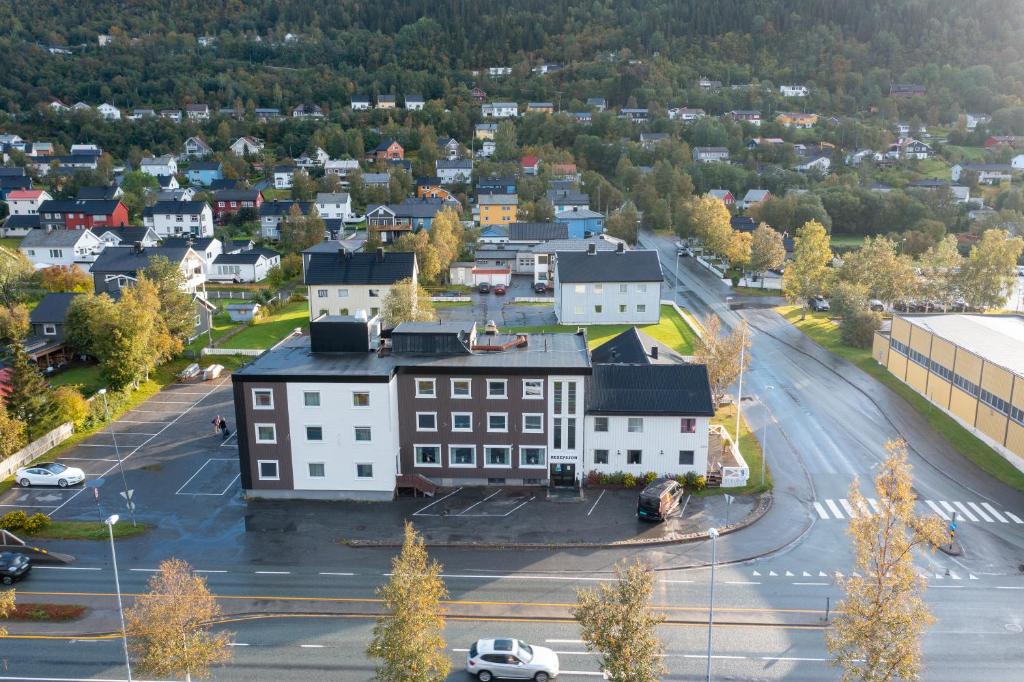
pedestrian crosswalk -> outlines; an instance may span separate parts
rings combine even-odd
[[[781,568],[769,568],[761,567],[749,570],[749,578],[755,581],[760,581],[771,578],[792,578],[791,584],[805,586],[816,586],[831,585],[844,578],[862,578],[861,574],[853,570],[825,570],[813,569],[789,570]],[[981,579],[971,572],[958,567],[954,569],[932,566],[930,567],[917,567],[918,576],[929,581],[977,581]]]
[[[918,507],[919,512],[936,515],[945,521],[951,521],[955,518],[959,521],[1010,524],[1024,524],[1024,519],[1017,515],[1004,509],[1000,510],[987,502],[971,502],[936,500],[919,500]],[[880,511],[877,499],[867,498],[858,505],[847,499],[828,499],[813,502],[815,511],[821,520],[839,520],[871,515]]]

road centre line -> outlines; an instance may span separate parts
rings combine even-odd
[[[354,573],[346,572],[320,572],[319,575],[342,576],[354,576]]]
[[[794,582],[791,584],[798,586],[827,586],[831,584],[827,582]]]
[[[762,584],[758,581],[724,581],[723,580],[724,584],[737,585],[759,585]]]
[[[292,572],[288,571],[254,571],[255,574],[278,575],[288,575]]]
[[[300,644],[299,647],[302,648],[324,648],[324,645],[320,644]]]

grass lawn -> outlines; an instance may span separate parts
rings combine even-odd
[[[109,532],[106,524],[98,521],[64,521],[54,520],[48,528],[29,536],[35,538],[61,540],[109,540]],[[129,519],[126,518],[114,526],[114,538],[128,538],[140,535],[148,531],[150,526],[141,522],[133,527]]]
[[[734,286],[732,289],[733,293],[740,295],[751,296],[782,296],[782,290],[777,289],[742,286]]]
[[[49,378],[49,383],[54,386],[72,385],[78,387],[83,396],[88,397],[106,385],[101,375],[101,369],[99,365],[90,365],[86,366],[79,366],[60,371]]]
[[[309,304],[305,300],[287,304],[276,313],[245,329],[232,338],[230,344],[230,348],[247,349],[262,349],[269,348],[287,335],[298,326],[308,330],[309,322]]]
[[[864,236],[860,235],[831,235],[830,242],[832,246],[837,246],[860,247],[864,241]]]
[[[241,325],[241,323],[232,321],[229,314],[223,310],[222,305],[226,305],[227,301],[223,304],[220,304],[220,311],[215,315],[213,320],[212,335],[214,341],[216,341],[232,330]],[[210,343],[209,335],[203,334],[185,347],[194,352],[199,352],[202,348],[207,347]]]
[[[745,419],[741,417],[740,422],[740,452],[749,467],[748,485],[736,488],[708,488],[695,494],[700,495],[759,493],[771,489],[773,484],[770,470],[766,466],[764,486],[761,482],[761,469],[763,458],[763,454],[760,443],[750,429]],[[726,405],[718,408],[711,423],[723,426],[729,435],[734,435],[736,422],[736,405]]]
[[[5,237],[0,239],[0,245],[12,251],[17,251],[18,246],[22,240],[22,237]]]
[[[776,309],[789,321],[809,337],[828,350],[851,362],[901,396],[920,414],[924,417],[932,428],[950,442],[957,451],[984,471],[1018,489],[1024,491],[1024,474],[969,431],[875,361],[869,349],[862,349],[846,346],[840,341],[838,326],[824,314],[808,314],[805,320],[800,321],[800,308],[787,306]]]
[[[971,147],[952,145],[945,145],[944,150],[944,154],[949,158],[955,161],[963,160],[968,162],[979,163],[986,161],[986,149],[979,147]]]
[[[673,348],[682,355],[693,355],[697,335],[687,322],[675,312],[671,306],[662,306],[661,318],[658,324],[646,325],[636,325],[639,330]],[[587,331],[588,345],[593,348],[602,344],[632,326],[620,324],[621,325],[590,325],[586,327]],[[508,332],[543,333],[576,332],[577,327],[573,325],[549,325],[532,327],[511,327]]]

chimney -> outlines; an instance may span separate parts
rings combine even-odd
[[[617,244],[616,253],[620,254],[625,252],[625,246],[624,242],[620,242]]]
[[[595,255],[597,251],[597,247],[596,243],[589,243],[587,246],[587,254],[590,255]]]
[[[659,355],[659,348],[657,345],[653,345],[651,348],[650,354],[652,359],[658,359]]]
[[[378,247],[377,250],[377,261],[379,262],[383,262],[385,258],[385,254],[384,249],[383,247]]]
[[[133,243],[133,252],[138,254],[143,252],[144,248],[141,241],[137,241]]]

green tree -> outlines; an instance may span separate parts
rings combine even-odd
[[[21,343],[15,343],[10,346],[11,362],[10,388],[6,397],[6,407],[10,416],[26,425],[29,440],[40,434],[42,427],[48,423],[54,411],[51,399],[51,392],[46,381],[35,364],[31,362]]]
[[[923,298],[941,304],[945,310],[953,303],[957,296],[958,277],[963,261],[958,249],[956,235],[947,235],[922,254],[918,262],[920,273],[918,288]]]
[[[324,240],[326,228],[324,222],[312,206],[307,215],[303,215],[301,208],[298,204],[294,204],[290,207],[288,216],[283,219],[280,224],[280,242],[281,248],[290,253],[298,253]]]
[[[405,525],[403,546],[399,555],[393,559],[391,574],[387,583],[377,590],[384,603],[385,613],[374,626],[372,640],[367,649],[367,656],[381,660],[375,678],[381,682],[440,682],[446,679],[451,667],[443,632],[445,623],[442,602],[449,595],[440,574],[443,569],[439,563],[430,560],[423,541],[408,521]]]
[[[421,286],[415,284],[411,278],[406,278],[395,283],[383,297],[381,311],[382,324],[387,328],[392,328],[403,322],[423,322],[438,319],[429,293]]]
[[[175,343],[167,332],[160,314],[160,302],[156,288],[145,276],[140,276],[135,286],[123,290],[120,301],[109,307],[102,303],[90,308],[89,321],[90,353],[100,360],[103,378],[114,388],[137,387],[155,367],[171,356]],[[100,317],[95,317],[91,314],[104,310],[110,314]]]
[[[19,340],[24,339],[30,329],[29,312],[27,306],[19,303],[9,306],[0,305],[0,342],[8,343]]]
[[[691,217],[694,227],[694,233],[702,242],[705,249],[716,255],[723,255],[727,252],[732,235],[731,215],[721,200],[707,195],[703,195],[694,198],[691,204]]]
[[[106,295],[97,296],[92,294],[84,294],[74,298],[69,306],[66,318],[65,333],[65,344],[76,353],[90,355],[97,358],[95,344],[96,336],[100,331],[101,321],[113,319],[116,313],[114,302]]]
[[[429,233],[424,229],[417,232],[404,234],[394,242],[394,250],[400,252],[415,252],[419,278],[426,282],[438,282],[442,272],[440,257],[437,250],[431,242]]]
[[[23,287],[33,275],[33,267],[21,252],[8,250],[4,247],[0,247],[0,297],[0,305],[11,306],[21,301],[23,293]]]
[[[737,230],[733,230],[725,254],[732,266],[744,271],[750,265],[752,254],[752,233]]]
[[[620,239],[622,239],[631,244],[636,244],[638,237],[638,232],[640,219],[639,214],[635,206],[630,202],[614,213],[607,219],[605,232],[610,236]]]
[[[830,301],[830,311],[833,315],[843,318],[849,317],[858,312],[867,310],[870,297],[869,288],[863,283],[841,280],[833,284]]]
[[[981,238],[971,249],[969,256],[963,261],[958,278],[958,283],[963,296],[968,304],[982,308],[1003,307],[1012,288],[1016,275],[1016,265],[1024,248],[1024,241],[1019,237],[1011,237],[1006,230],[990,229],[984,232]]]
[[[14,589],[8,589],[0,592],[0,619],[5,619],[13,613],[15,608],[16,593]],[[7,631],[5,627],[0,626],[0,638],[7,637]]]
[[[93,280],[91,276],[83,271],[76,265],[69,266],[53,266],[43,269],[39,274],[41,286],[48,292],[67,292],[84,293],[93,290]]]
[[[494,137],[495,145],[494,159],[497,161],[509,161],[518,160],[519,150],[516,134],[515,125],[510,121],[505,120],[498,124]]]
[[[916,286],[916,276],[913,263],[909,257],[897,254],[897,244],[885,236],[867,237],[862,247],[856,251],[845,255],[843,264],[839,271],[839,278],[845,281],[861,284],[867,287],[872,297],[890,304],[894,301],[903,299],[910,295]]]
[[[765,223],[760,223],[752,234],[749,269],[759,276],[763,275],[766,271],[776,269],[784,263],[786,253],[782,234]],[[764,285],[764,281],[762,276],[762,288]]]
[[[848,529],[853,546],[857,574],[839,581],[847,595],[838,606],[835,624],[826,633],[826,643],[836,665],[842,668],[844,681],[887,682],[891,680],[918,680],[921,667],[921,638],[925,628],[935,621],[923,599],[926,582],[914,566],[914,552],[919,549],[932,549],[944,540],[944,528],[937,516],[916,516],[914,508],[916,497],[905,442],[891,441],[885,445],[889,455],[875,479],[877,513],[861,513],[851,518]],[[848,497],[854,509],[869,510],[868,505],[855,479]]]
[[[146,205],[147,198],[161,186],[155,176],[139,171],[131,171],[126,173],[120,186],[125,195],[120,199],[128,209],[132,220],[140,219],[141,214]]]
[[[296,170],[293,174],[293,178],[291,190],[291,199],[299,201],[310,201],[315,198],[317,191],[317,183],[303,170]]]
[[[627,566],[619,565],[615,566],[617,581],[599,584],[596,588],[579,589],[573,615],[580,627],[581,635],[588,650],[599,655],[600,666],[610,680],[617,682],[657,682],[665,671],[661,656],[663,648],[656,631],[657,625],[664,619],[652,612],[651,603],[656,577],[651,567],[638,560]]]
[[[6,458],[26,445],[28,441],[27,430],[25,423],[11,416],[4,404],[0,403],[0,458]],[[4,614],[0,613],[0,618]]]
[[[874,311],[861,309],[853,312],[843,317],[839,324],[840,330],[840,336],[844,344],[855,347],[867,349],[872,347],[875,332],[881,328],[882,322],[882,317],[880,313]]]
[[[149,259],[147,267],[143,270],[143,274],[156,288],[157,297],[160,303],[160,315],[168,334],[182,342],[188,339],[195,328],[195,306],[192,295],[184,291],[185,277],[178,264],[172,262],[164,256],[154,256]],[[181,351],[179,346],[173,352]]]
[[[720,318],[712,313],[703,320],[704,334],[697,339],[694,355],[702,365],[706,366],[714,404],[720,404],[727,390],[737,379],[742,369],[749,365],[750,359],[750,345],[750,335],[745,322],[727,334],[723,331]]]
[[[814,296],[828,294],[833,277],[829,265],[832,259],[829,236],[822,225],[814,221],[810,221],[798,229],[794,241],[794,257],[785,270],[783,277],[783,293],[790,302],[800,304],[802,311],[801,319],[805,318],[808,299]]]

